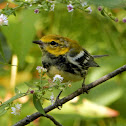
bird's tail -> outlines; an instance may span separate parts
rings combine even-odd
[[[92,55],[93,58],[99,58],[107,56],[110,56],[108,55]]]

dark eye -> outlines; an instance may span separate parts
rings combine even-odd
[[[59,44],[54,41],[53,41],[49,43],[52,45],[56,45],[57,46]]]

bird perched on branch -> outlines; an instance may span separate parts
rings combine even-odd
[[[63,82],[67,82],[69,81],[73,82],[78,81],[84,79],[85,81],[85,77],[87,73],[88,68],[91,67],[99,67],[99,66],[94,60],[95,57],[100,57],[105,56],[107,55],[99,55],[93,56],[87,51],[78,44],[77,41],[69,39],[70,38],[60,36],[58,35],[48,35],[41,38],[41,39],[37,41],[33,41],[33,43],[35,43],[39,45],[43,53],[42,60],[43,67],[47,69],[47,75],[51,78],[52,78],[57,74],[61,75],[64,79],[63,78]],[[84,83],[82,84],[83,88],[85,86]]]

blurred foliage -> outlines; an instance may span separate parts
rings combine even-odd
[[[120,7],[126,7],[126,0],[110,0],[112,1],[108,0],[92,0],[94,1],[90,0],[83,0],[81,1],[86,1],[91,4],[93,4],[99,6],[104,6],[113,8]]]
[[[93,55],[103,54],[107,54],[110,56],[95,60],[102,67],[98,68],[90,68],[87,76],[86,83],[89,83],[112,71],[126,63],[126,24],[121,22],[117,23],[112,21],[105,17],[101,16],[97,9],[98,8],[93,7],[93,11],[91,15],[79,10],[75,10],[69,14],[64,4],[60,4],[55,8],[54,12],[50,12],[42,11],[38,14],[34,14],[34,11],[29,9],[19,10],[16,17],[12,16],[9,17],[9,26],[5,26],[0,28],[0,89],[0,100],[5,101],[11,97],[12,97],[15,87],[11,88],[10,82],[11,72],[11,60],[13,55],[16,54],[18,57],[19,62],[16,82],[16,86],[21,92],[25,92],[27,87],[25,84],[25,82],[31,83],[33,85],[34,80],[38,79],[38,74],[35,69],[36,67],[41,65],[41,52],[37,45],[32,44],[32,40],[36,40],[40,39],[43,35],[52,34],[58,34],[76,40]],[[78,102],[74,103],[66,103],[61,111],[57,110],[52,111],[51,114],[56,119],[65,126],[125,126],[126,124],[126,108],[125,110],[126,102],[126,93],[125,95],[126,87],[126,73],[123,73],[112,79],[92,89],[89,94],[85,94],[80,96]],[[99,105],[107,106],[119,112],[120,114],[117,118],[112,117],[106,118],[101,117],[97,118],[95,117],[90,117],[85,114],[83,115],[76,111],[76,107],[81,108],[83,100],[85,98]],[[19,102],[23,103],[22,111],[20,116],[16,116],[12,115],[10,110],[4,115],[0,117],[1,122],[1,126],[10,125],[15,123],[26,116],[36,112],[36,110],[33,105],[31,95],[22,99],[18,99]],[[45,118],[40,118],[29,124],[29,126],[44,125],[54,125],[52,122]],[[62,96],[66,96],[74,91],[80,87],[81,87],[81,82],[72,83],[72,87],[67,89],[63,92]],[[125,11],[121,9],[112,9],[113,13],[118,17],[122,18],[125,14]],[[54,94],[56,98],[59,91],[55,90]],[[51,103],[45,102],[44,107],[48,106]],[[107,5],[108,0],[106,2],[104,1],[103,5]],[[116,0],[116,5],[120,0]],[[50,96],[51,92],[46,95]],[[97,0],[97,2],[101,0]]]
[[[16,16],[15,21],[13,21],[13,18],[14,17],[11,17],[9,18],[10,23],[8,27],[2,27],[2,31],[6,38],[8,43],[13,51],[13,53],[17,54],[18,58],[22,65],[23,65],[24,61],[24,58],[27,53],[29,50],[31,46],[31,42],[33,39],[35,35],[35,29],[33,24],[37,19],[37,15],[34,15],[34,16],[29,12],[31,11],[26,10],[23,12],[19,14],[21,15]],[[25,19],[28,18],[28,20]],[[11,20],[10,18],[11,18],[12,18]]]

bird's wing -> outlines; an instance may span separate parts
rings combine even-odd
[[[68,60],[75,65],[78,65],[76,66],[86,68],[91,67],[99,67],[99,65],[95,62],[93,57],[92,57],[90,53],[89,53],[84,49],[82,50],[81,51],[77,53],[73,56],[68,55]]]

